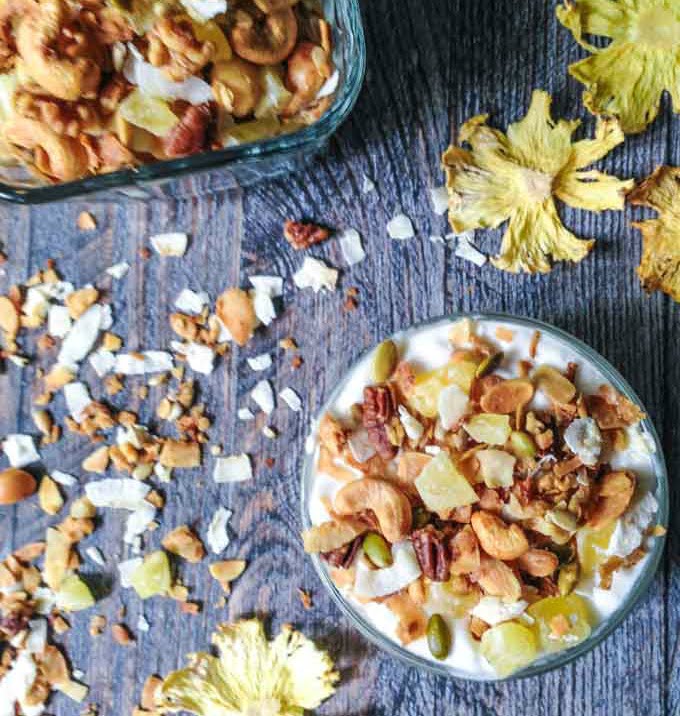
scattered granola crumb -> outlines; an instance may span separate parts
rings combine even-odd
[[[77,221],[77,225],[80,230],[84,231],[88,231],[96,229],[97,225],[94,216],[90,213],[86,211],[82,211],[79,215]]]
[[[147,247],[143,247],[141,248],[140,248],[138,253],[141,259],[145,261],[150,259],[152,254],[151,250]]]
[[[540,331],[536,330],[533,335],[529,347],[529,354],[532,359],[535,359],[541,335]]]
[[[102,615],[96,615],[91,618],[89,626],[89,633],[92,637],[96,637],[100,636],[103,632],[106,626],[107,622],[106,617]]]
[[[180,603],[180,611],[185,614],[194,615],[198,615],[201,611],[200,603],[189,601]]]
[[[267,457],[264,461],[265,465],[268,469],[272,469],[274,467],[275,463],[275,459],[271,457]]]
[[[300,222],[291,220],[287,220],[284,224],[283,234],[286,239],[291,246],[296,250],[304,250],[315,244],[321,243],[329,237],[330,233],[328,229],[319,225],[309,222]]]
[[[298,346],[295,340],[292,336],[287,336],[279,341],[279,346],[285,351],[293,351],[298,349]]]
[[[346,312],[352,312],[358,309],[358,303],[357,299],[351,296],[347,296],[343,304],[343,310]]]
[[[295,370],[299,369],[303,364],[305,360],[301,357],[303,356],[295,355],[291,361],[291,367]]]
[[[307,610],[313,609],[313,601],[311,595],[306,591],[301,588],[297,588],[297,592],[303,607]]]
[[[127,626],[121,623],[113,625],[111,628],[112,636],[117,643],[122,646],[128,646],[135,642],[134,637]]]

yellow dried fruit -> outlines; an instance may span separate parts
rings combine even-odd
[[[641,261],[637,270],[643,287],[647,291],[661,290],[680,303],[680,168],[664,166],[658,168],[629,194],[629,199],[632,204],[649,207],[657,212],[657,218],[632,223],[634,227],[640,230],[642,234],[643,248]]]
[[[680,42],[680,6],[676,1],[664,2],[657,0],[566,0],[556,10],[559,21],[571,31],[576,41],[591,55],[571,65],[568,72],[584,86],[583,103],[592,114],[618,118],[624,133],[642,132],[657,117],[662,94],[667,91],[672,97],[674,111],[680,111],[680,98],[677,87],[677,80],[680,64],[678,49]],[[608,44],[597,46],[587,41],[585,36],[600,36],[608,39]]]
[[[442,155],[449,193],[449,222],[456,233],[482,228],[495,228],[508,221],[499,256],[492,260],[496,267],[511,272],[545,273],[551,270],[551,261],[580,261],[589,253],[594,242],[580,240],[564,227],[558,215],[555,198],[573,207],[595,211],[624,208],[625,193],[632,187],[632,181],[623,181],[598,171],[585,169],[623,141],[623,133],[615,120],[599,121],[594,139],[571,142],[572,136],[580,121],[553,121],[550,115],[551,96],[541,91],[534,91],[527,115],[520,121],[509,126],[506,135],[486,125],[487,115],[475,116],[462,126],[459,137],[460,144],[469,143],[470,151],[453,145]]]

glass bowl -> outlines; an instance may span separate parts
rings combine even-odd
[[[468,680],[496,682],[533,676],[561,667],[595,648],[627,617],[647,590],[656,572],[663,552],[665,537],[655,538],[641,570],[622,603],[608,618],[604,619],[595,627],[588,638],[569,649],[542,656],[528,666],[506,677],[496,677],[492,674],[480,674],[478,678],[445,664],[432,661],[408,650],[373,626],[337,588],[330,577],[325,564],[317,555],[310,555],[319,578],[342,612],[360,633],[379,648],[409,665],[440,675]],[[593,365],[612,386],[644,410],[642,403],[628,383],[608,361],[584,343],[562,330],[537,320],[495,313],[472,314],[455,314],[417,324],[395,335],[407,336],[424,328],[445,324],[464,318],[481,321],[488,320],[534,329],[565,345],[565,350],[580,359]],[[656,447],[655,455],[651,458],[656,478],[656,485],[653,492],[658,502],[656,522],[667,528],[669,506],[668,479],[660,441],[652,422],[647,418],[640,424],[652,438]],[[312,525],[309,502],[315,462],[315,451],[308,451],[304,461],[301,484],[302,528],[307,529]],[[318,415],[318,419],[332,406],[345,386],[346,377],[363,362],[371,359],[372,347],[349,367],[341,383],[334,389]]]
[[[358,0],[323,0],[325,16],[333,27],[334,38],[333,59],[340,78],[333,102],[326,113],[315,123],[292,133],[270,139],[176,159],[156,162],[138,167],[54,185],[41,183],[22,167],[0,167],[0,199],[18,204],[37,204],[67,199],[75,199],[98,192],[97,199],[121,200],[125,198],[148,199],[159,197],[179,198],[250,185],[262,180],[301,169],[326,147],[329,139],[347,117],[356,101],[363,82],[366,66],[366,45]]]

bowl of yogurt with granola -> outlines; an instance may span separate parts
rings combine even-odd
[[[617,371],[589,347],[556,328],[530,319],[488,314],[454,317],[423,324],[395,334],[359,359],[334,391],[309,434],[302,482],[303,540],[321,578],[345,614],[366,637],[411,664],[461,678],[484,681],[531,675],[557,667],[595,647],[624,619],[650,584],[661,556],[668,515],[667,477],[659,440],[638,398]]]

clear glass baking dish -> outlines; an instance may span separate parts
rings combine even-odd
[[[533,676],[564,666],[595,648],[628,616],[648,589],[655,575],[663,553],[665,537],[655,539],[641,572],[622,603],[614,613],[595,627],[588,638],[571,648],[541,657],[525,668],[505,678],[481,675],[478,681],[497,682]],[[311,558],[320,580],[347,619],[362,635],[381,649],[411,666],[433,673],[450,677],[471,680],[471,676],[447,665],[424,658],[408,650],[373,626],[338,589],[330,577],[325,564],[317,555],[306,555]],[[468,317],[474,320],[498,321],[539,330],[557,341],[564,343],[569,352],[594,365],[611,385],[644,410],[644,406],[631,387],[618,371],[604,358],[584,343],[564,331],[541,321],[508,315],[489,314],[454,314],[417,324],[407,329],[406,333],[443,322],[449,322]],[[643,429],[647,431],[655,443],[654,469],[656,477],[655,495],[659,506],[655,521],[667,528],[668,524],[669,500],[668,476],[659,437],[651,421],[647,418],[642,423]],[[303,463],[301,482],[301,503],[303,530],[311,527],[310,506],[311,483],[314,471],[315,452],[308,452]],[[344,378],[333,391],[316,417],[322,417],[336,401],[345,384]],[[346,377],[363,361],[370,359],[374,347],[370,347],[347,371]]]
[[[248,185],[302,168],[325,148],[331,136],[348,116],[356,101],[364,79],[366,64],[366,45],[358,0],[323,0],[326,19],[332,24],[334,35],[334,61],[339,73],[339,81],[333,102],[328,111],[315,123],[293,133],[262,141],[194,155],[179,159],[156,162],[135,168],[96,176],[77,181],[51,185],[42,184],[21,167],[0,167],[0,199],[19,204],[37,204],[81,197],[97,193],[97,200],[121,200],[127,197],[141,199],[198,195]]]

